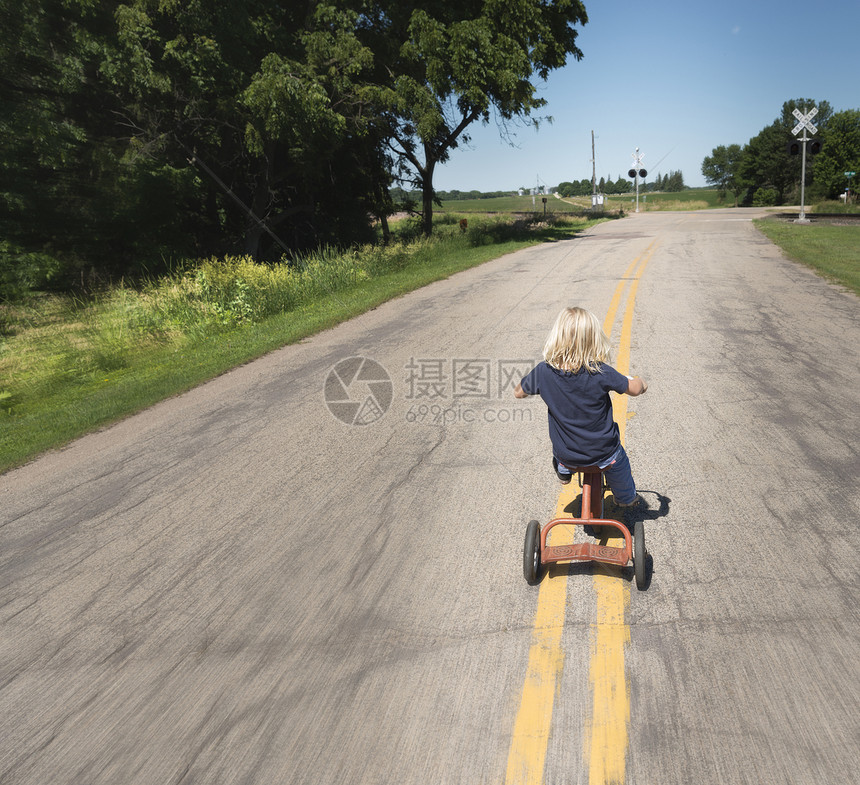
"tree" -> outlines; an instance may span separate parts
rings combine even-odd
[[[243,251],[257,257],[264,239],[297,250],[328,242],[349,242],[367,226],[366,213],[385,200],[384,157],[378,153],[380,127],[367,109],[369,97],[359,78],[372,62],[372,55],[353,35],[358,15],[321,2],[280,3],[268,0],[252,4],[232,0],[211,4],[198,0],[188,3],[137,0],[117,12],[119,52],[113,73],[127,109],[127,122],[148,154],[172,161],[194,160],[207,193],[210,221],[223,220],[222,231],[244,235]]]
[[[345,244],[370,239],[369,214],[383,218],[395,208],[389,194],[391,162],[384,151],[388,126],[371,104],[373,55],[354,35],[360,13],[342,8],[343,3],[302,0],[285,4],[279,2],[130,0],[122,4],[69,0],[23,0],[10,12],[11,0],[4,0],[4,35],[0,41],[0,238],[17,253],[33,253],[45,248],[68,265],[89,264],[116,275],[156,269],[162,259],[243,250],[255,256],[329,243]]]
[[[846,171],[860,172],[860,110],[846,110],[832,115],[829,119],[820,154],[815,157],[813,166],[815,182],[825,197],[836,198],[859,180],[845,176]]]
[[[528,119],[547,102],[537,94],[534,77],[545,80],[551,71],[566,65],[568,56],[581,59],[573,25],[587,23],[585,8],[579,0],[559,0],[550,4],[541,0],[462,0],[457,3],[396,0],[354,1],[361,11],[355,35],[374,53],[374,81],[379,87],[375,105],[386,116],[390,150],[396,161],[398,176],[422,191],[423,232],[431,234],[434,198],[433,177],[436,166],[448,159],[452,150],[469,139],[467,129],[476,121],[488,123],[493,112],[503,124]]]
[[[712,151],[712,155],[705,158],[702,164],[702,172],[707,182],[717,187],[723,198],[728,191],[733,194],[737,207],[739,195],[745,190],[745,184],[740,174],[740,168],[743,157],[742,148],[737,143],[727,146],[719,146]]]
[[[619,176],[614,185],[614,194],[621,194],[628,193],[634,188],[634,184],[630,181],[620,176]]]
[[[504,129],[535,118],[545,104],[535,84],[572,57],[580,59],[574,26],[588,21],[580,0],[466,0],[462,2],[375,0],[258,0],[254,4],[238,0],[126,0],[122,3],[97,3],[92,0],[19,0],[2,0],[4,28],[0,51],[0,262],[34,259],[45,253],[75,271],[89,265],[113,276],[156,271],[162,260],[239,251],[269,257],[325,244],[360,242],[371,238],[370,215],[384,220],[395,208],[391,185],[395,175],[420,187],[425,233],[432,230],[434,168],[468,137],[470,124],[495,117]]]
[[[140,216],[132,211],[138,195],[160,178],[156,168],[134,171],[122,161],[122,145],[109,142],[117,134],[116,115],[121,106],[99,78],[99,67],[111,47],[103,32],[113,24],[112,12],[95,3],[91,7],[54,0],[22,0],[11,13],[11,3],[4,3],[4,34],[0,40],[0,66],[2,93],[0,100],[0,234],[6,243],[4,252],[16,266],[35,256],[51,257],[47,265],[55,273],[81,266],[91,257],[126,261],[137,251],[133,221],[117,221]],[[173,183],[179,192],[189,184],[176,178]],[[170,225],[162,228],[162,236],[170,235]],[[117,187],[123,177],[127,187]]]
[[[787,151],[787,145],[793,138],[790,132],[782,123],[778,121],[765,128],[744,147],[740,169],[741,178],[749,184],[750,190],[753,194],[760,189],[772,189],[776,194],[776,203],[782,204],[786,195],[800,178],[800,166],[796,159],[792,160]]]
[[[686,187],[684,183],[682,171],[671,171],[671,169],[667,178],[664,189],[669,192],[679,192],[685,190]]]
[[[827,101],[814,102],[810,99],[792,99],[784,103],[779,117],[745,145],[739,170],[741,178],[749,188],[749,195],[761,191],[769,196],[771,190],[776,193],[776,204],[782,204],[798,185],[801,177],[801,157],[788,154],[788,144],[795,139],[792,130],[797,123],[792,110],[797,109],[806,114],[816,105],[820,111],[813,119],[820,133],[826,133],[832,110]],[[807,177],[811,177],[812,167],[808,167]]]

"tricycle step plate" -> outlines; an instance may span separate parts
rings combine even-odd
[[[626,548],[620,548],[594,543],[579,543],[545,547],[541,555],[541,562],[546,563],[562,561],[597,561],[622,566],[626,566],[630,558],[630,551]]]

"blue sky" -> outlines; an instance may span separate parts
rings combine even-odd
[[[472,126],[472,143],[454,150],[448,163],[436,169],[434,184],[437,190],[509,190],[541,183],[554,188],[559,182],[591,177],[591,130],[595,135],[597,178],[625,176],[638,145],[649,180],[656,174],[680,169],[688,186],[705,186],[700,163],[717,145],[744,144],[780,115],[783,102],[797,97],[829,101],[834,111],[860,108],[860,0],[835,0],[816,3],[809,0],[721,0],[717,1],[684,0],[584,0],[590,21],[579,32],[578,44],[584,55],[581,61],[571,60],[540,86],[548,104],[540,115],[551,115],[555,121],[538,129],[516,127],[515,147],[502,140],[495,120],[486,126]]]

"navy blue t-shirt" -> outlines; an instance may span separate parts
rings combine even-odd
[[[521,380],[522,390],[530,395],[539,394],[548,407],[549,432],[555,458],[568,467],[595,465],[611,457],[620,444],[619,430],[612,417],[612,407],[609,392],[627,393],[629,379],[607,364],[600,364],[600,373],[590,373],[584,367],[575,373],[558,370],[542,361]]]

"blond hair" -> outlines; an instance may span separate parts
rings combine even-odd
[[[590,312],[579,307],[564,308],[559,314],[543,348],[543,357],[550,366],[563,371],[577,372],[584,367],[588,372],[595,373],[601,371],[600,363],[610,363],[610,342],[596,317]]]

